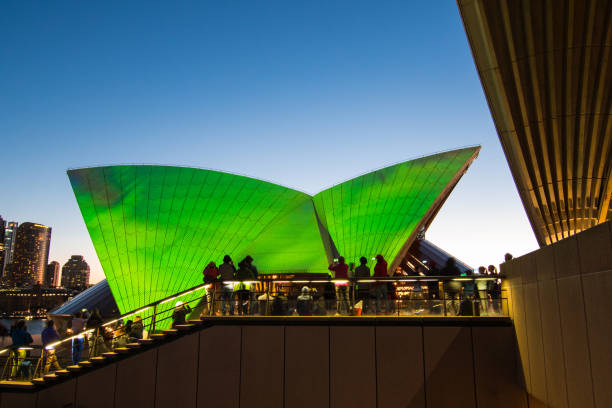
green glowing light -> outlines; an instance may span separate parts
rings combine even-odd
[[[316,209],[337,248],[339,254],[345,257],[347,263],[354,262],[357,266],[360,257],[364,256],[369,259],[380,253],[390,262],[395,259],[410,236],[423,221],[425,216],[445,189],[476,152],[476,147],[446,152],[401,163],[369,173],[334,186],[313,196]]]
[[[256,179],[215,171],[180,167],[158,166],[112,166],[69,170],[68,174],[81,212],[112,292],[121,312],[125,313],[202,283],[201,271],[211,260],[220,263],[227,253],[237,262],[250,253],[261,273],[297,272],[324,273],[337,251],[349,261],[355,261],[361,256],[372,257],[380,252],[391,262],[447,187],[477,154],[479,147],[447,152],[394,165],[356,178],[327,189],[312,197],[304,193]],[[188,295],[184,301],[203,294]]]

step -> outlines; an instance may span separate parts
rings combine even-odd
[[[196,327],[196,325],[194,324],[179,324],[181,325],[176,325],[175,328],[181,332],[190,330]]]
[[[152,339],[139,339],[138,342],[139,344],[144,345],[148,345],[153,343],[155,341]]]
[[[119,353],[120,354],[125,354],[130,352],[131,350],[130,348],[124,347],[117,347],[119,348],[115,348],[115,352]]]
[[[47,381],[54,381],[58,379],[60,377],[54,373],[49,373],[51,374],[45,374],[43,377],[44,380]]]
[[[130,349],[136,349],[141,347],[141,344],[139,343],[130,343],[126,344],[126,347]]]
[[[168,330],[164,330],[163,333],[169,335],[173,336],[178,334],[178,330],[176,329],[166,329]]]
[[[70,365],[72,366],[67,366],[66,369],[70,372],[79,372],[84,368],[78,365]]]
[[[157,334],[152,334],[149,336],[152,340],[156,341],[158,340],[162,340],[167,337],[167,335],[162,333],[155,333]]]
[[[100,364],[106,361],[106,358],[102,356],[98,356],[90,358],[90,361],[95,364]]]
[[[40,378],[36,378],[32,379],[32,383],[37,385],[41,385],[45,384],[45,379],[42,377],[38,377]]]
[[[102,354],[103,357],[111,359],[113,358],[117,358],[119,354],[115,352],[107,352]]]
[[[78,363],[78,365],[83,367],[88,368],[92,367],[93,365],[92,361],[88,360],[86,360]]]
[[[32,381],[17,381],[3,380],[5,381],[0,381],[0,388],[9,388],[28,389],[32,389],[36,386],[35,385]]]
[[[58,376],[62,376],[62,377],[71,375],[70,374],[70,371],[69,371],[65,369],[62,369],[55,371],[55,373]]]
[[[192,319],[187,322],[190,324],[199,325],[203,324],[203,318],[201,317],[197,319]]]

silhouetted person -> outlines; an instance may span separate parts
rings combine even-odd
[[[43,348],[44,358],[44,374],[48,374],[52,366],[55,371],[61,369],[57,357],[55,353],[54,347],[49,347],[49,345],[59,340],[60,336],[55,329],[53,320],[48,320],[46,324],[46,328],[42,331],[41,336],[41,340]]]
[[[388,295],[388,291],[387,282],[382,281],[378,281],[373,284],[373,288],[374,294],[376,298],[376,313],[381,315],[381,300],[384,299],[385,303],[385,312],[390,314],[391,310]],[[384,278],[388,277],[387,262],[381,254],[378,254],[375,258],[377,262],[374,268],[374,278]]]
[[[310,294],[310,290],[308,286],[302,287],[300,296],[298,296],[297,300],[297,304],[296,308],[299,315],[302,316],[307,316],[312,314],[312,307],[313,299]]]
[[[220,289],[220,285],[218,285],[217,280],[219,274],[219,270],[216,265],[212,260],[204,269],[202,272],[203,277],[203,281],[205,285],[205,294],[201,298],[196,307],[196,310],[198,310],[201,316],[212,313],[212,309],[213,295],[215,291]]]
[[[219,274],[219,270],[216,266],[215,262],[211,261],[205,268],[202,273],[203,275],[203,282],[207,284],[213,283],[217,278]]]
[[[79,334],[85,329],[86,319],[83,318],[81,312],[77,312],[74,316],[71,323],[71,332],[75,335],[79,335],[72,339],[72,361],[74,365],[78,364],[81,360],[82,350],[83,350],[84,336]]]
[[[348,315],[349,309],[348,295],[347,291],[348,281],[343,282],[336,282],[335,285],[337,293],[337,313],[340,314],[343,308]],[[341,280],[348,279],[348,266],[345,262],[345,258],[341,256],[338,259],[338,261],[331,264],[328,269],[334,272],[334,279]]]
[[[251,281],[255,279],[257,271],[252,263],[253,257],[248,256],[238,263],[239,268],[236,273],[236,279],[240,281],[236,285],[234,289],[238,297],[238,312],[242,315],[247,314],[249,308],[250,290],[250,283],[245,283],[245,281]]]
[[[254,264],[253,263],[253,258],[249,255],[247,255],[244,260],[246,264],[250,270],[254,280],[258,278],[258,270]]]
[[[60,339],[59,335],[55,329],[53,320],[49,320],[46,322],[46,326],[44,330],[42,331],[41,336],[41,340],[43,347],[45,347],[50,344]]]
[[[222,314],[226,314],[226,302],[229,302],[229,314],[233,315],[234,311],[233,296],[233,285],[232,281],[236,280],[235,276],[236,270],[232,260],[229,255],[225,255],[223,259],[223,263],[219,266],[219,275],[222,282],[221,292],[222,302]]]
[[[369,304],[370,293],[371,287],[369,283],[357,281],[357,301],[363,301],[363,306],[362,310],[364,314],[367,313]],[[355,276],[358,280],[361,279],[371,279],[371,274],[370,269],[367,265],[367,257],[360,257],[360,264],[355,270]]]
[[[479,315],[479,306],[476,302],[477,295],[478,293],[475,282],[474,280],[467,280],[462,282],[462,287],[460,309],[460,315],[465,316]],[[467,270],[465,275],[470,277],[474,275],[472,270]]]
[[[11,349],[12,355],[11,377],[15,377],[21,368],[27,355],[27,351],[22,348],[31,345],[33,340],[30,334],[27,330],[26,322],[23,320],[19,320],[10,328],[10,334],[12,341]]]
[[[276,316],[282,316],[287,314],[287,298],[281,293],[280,293],[273,299],[272,304],[272,306],[271,315]]]
[[[449,302],[448,305],[451,312],[456,315],[459,311],[457,301],[461,288],[460,282],[452,280],[448,280],[444,282],[444,290],[446,294],[446,297]],[[457,277],[461,276],[461,270],[457,267],[455,258],[449,257],[446,262],[445,266],[439,273],[443,276],[452,277]]]
[[[499,278],[499,274],[496,267],[493,265],[489,265],[487,271],[488,277],[495,278],[487,281],[487,291],[489,302],[492,307],[492,312],[497,313],[500,311],[501,307],[500,303],[501,295],[501,281]]]
[[[257,283],[255,283],[250,285],[250,301],[249,314],[253,314],[255,312],[255,308],[257,295]],[[253,263],[253,259],[250,255],[246,255],[245,260],[250,270],[254,280],[257,280],[259,275],[257,267]]]

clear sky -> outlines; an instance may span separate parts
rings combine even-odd
[[[159,1],[60,2],[7,0],[0,2],[0,140],[2,148],[2,172],[0,176],[0,215],[9,220],[38,222],[53,227],[50,259],[65,263],[71,254],[82,254],[92,267],[92,282],[104,278],[65,173],[68,168],[108,164],[145,163],[195,166],[241,173],[314,193],[335,183],[394,162],[467,145],[482,144],[480,156],[464,176],[428,231],[427,238],[472,266],[501,262],[505,251],[517,256],[538,248],[502,151],[474,64],[456,4],[452,1]]]

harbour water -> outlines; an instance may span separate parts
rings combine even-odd
[[[41,344],[40,335],[43,329],[46,320],[42,319],[33,319],[31,320],[26,320],[26,326],[29,333],[31,334],[34,341],[33,345],[37,345]],[[0,348],[8,346],[12,343],[10,336],[6,337],[0,337]],[[19,319],[0,319],[0,321],[9,331],[11,326],[11,325]]]

